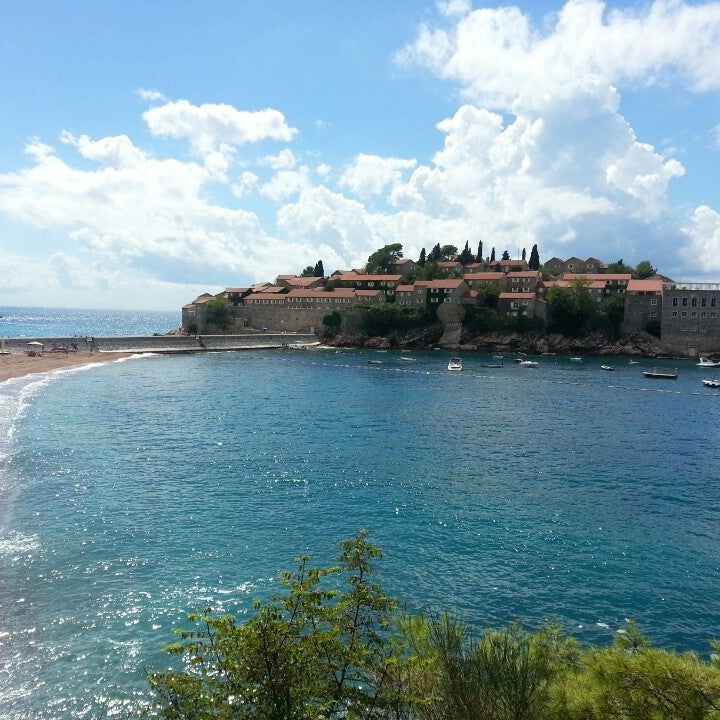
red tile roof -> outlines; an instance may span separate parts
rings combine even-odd
[[[562,278],[566,280],[581,279],[605,281],[616,280],[624,280],[629,281],[631,278],[631,274],[623,274],[601,273],[596,274],[588,273],[565,273]]]
[[[413,292],[415,288],[414,287],[413,285],[399,285],[395,288],[396,292],[396,293],[401,292]]]
[[[464,279],[467,281],[500,281],[505,275],[497,271],[493,272],[487,271],[489,272],[482,272],[465,274]]]
[[[663,285],[663,281],[658,279],[644,279],[646,280],[631,279],[628,284],[626,291],[630,293],[635,292],[647,292],[662,293]]]
[[[499,294],[499,299],[506,299],[515,300],[519,299],[526,300],[530,300],[535,298],[535,293],[521,293],[505,292]]]
[[[398,274],[376,275],[366,274],[344,273],[335,277],[335,279],[339,281],[356,282],[367,282],[390,281],[399,282],[404,277]]]
[[[244,287],[240,288],[236,287],[227,287],[229,288],[225,288],[224,292],[227,293],[243,293],[249,291],[250,288]]]
[[[506,277],[511,278],[518,278],[539,279],[542,274],[538,271],[515,271],[507,273]]]
[[[427,283],[427,287],[433,288],[444,289],[456,289],[465,283],[464,279],[460,278],[455,279],[440,279],[429,281]]]

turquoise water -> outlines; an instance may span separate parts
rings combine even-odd
[[[75,718],[104,706],[112,714],[143,698],[143,668],[163,668],[170,662],[160,650],[187,611],[206,605],[246,614],[252,598],[272,592],[278,572],[304,551],[326,563],[339,541],[365,526],[387,554],[380,571],[385,586],[414,610],[454,609],[478,628],[520,617],[532,626],[556,617],[582,641],[607,641],[630,616],[658,642],[706,652],[708,638],[720,635],[716,601],[720,584],[720,396],[699,383],[707,373],[685,362],[677,382],[644,380],[638,368],[618,362],[615,374],[600,371],[598,358],[575,364],[560,358],[540,358],[540,369],[480,367],[489,357],[466,354],[462,373],[448,373],[446,353],[260,351],[135,359],[61,375],[34,385],[23,379],[0,385],[2,453],[0,464],[0,718]]]
[[[0,306],[0,337],[14,338],[21,337],[59,337],[121,335],[151,335],[156,332],[163,333],[179,327],[181,323],[180,312],[154,311],[96,310]]]

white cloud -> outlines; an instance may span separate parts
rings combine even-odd
[[[380,194],[388,184],[395,183],[401,179],[403,172],[414,168],[417,164],[417,160],[359,154],[351,164],[345,167],[339,181],[340,186],[347,188],[360,197],[367,197]]]
[[[246,171],[241,174],[236,183],[232,185],[231,190],[236,197],[240,198],[250,193],[255,187],[258,181],[258,176],[251,172]]]
[[[696,208],[690,222],[683,230],[689,241],[681,250],[682,264],[692,272],[697,273],[698,269],[704,273],[720,273],[720,214],[708,206],[703,205]]]
[[[293,169],[297,164],[297,160],[290,148],[285,148],[275,155],[270,155],[259,158],[258,163],[263,166],[269,167],[274,170]]]
[[[331,166],[327,164],[321,164],[316,167],[316,172],[318,176],[322,178],[326,178],[330,174],[332,170]]]
[[[650,84],[659,82],[672,73],[680,74],[695,91],[720,89],[720,3],[712,2],[701,5],[692,5],[676,0],[657,0],[642,10],[607,10],[605,3],[594,0],[570,0],[556,16],[554,25],[547,32],[533,25],[530,16],[516,7],[482,8],[464,15],[450,28],[422,26],[415,41],[396,54],[397,61],[426,67],[441,77],[458,82],[469,100],[494,107],[508,108],[516,97],[552,93],[589,75],[599,75],[612,84],[633,81]]]
[[[139,97],[147,101],[152,101],[150,102],[159,101],[165,102],[169,100],[163,93],[156,90],[149,89],[139,88],[136,92]]]
[[[269,109],[258,111],[242,111],[226,104],[213,104],[193,105],[186,100],[180,100],[149,109],[142,116],[151,132],[156,135],[187,139],[196,151],[202,155],[220,151],[226,153],[237,146],[269,139],[290,142],[298,131],[288,125],[283,114],[277,110]]]
[[[76,137],[67,131],[63,131],[60,136],[61,142],[67,145],[71,145],[77,148],[83,158],[98,162],[105,162],[114,167],[132,167],[146,162],[148,158],[146,153],[133,145],[131,141],[126,135],[107,137],[95,142],[86,135]]]
[[[471,0],[437,0],[437,7],[439,12],[446,17],[453,17],[466,15],[472,8]]]
[[[276,202],[282,201],[298,194],[311,185],[309,174],[309,170],[307,166],[303,166],[296,170],[282,170],[278,172],[266,183],[260,189],[260,194]]]

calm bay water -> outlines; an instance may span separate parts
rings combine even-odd
[[[71,718],[105,705],[114,713],[144,694],[143,669],[168,666],[161,649],[187,611],[207,605],[239,613],[249,612],[251,599],[276,590],[275,578],[301,552],[327,563],[341,540],[365,526],[387,555],[379,571],[386,587],[416,611],[454,610],[478,628],[521,616],[531,627],[556,617],[582,641],[606,641],[631,616],[658,642],[705,652],[708,638],[720,636],[716,599],[720,586],[720,395],[699,385],[707,373],[685,362],[678,382],[643,380],[640,368],[618,363],[616,373],[602,373],[597,359],[575,364],[559,358],[541,358],[541,368],[481,368],[487,357],[467,355],[462,373],[447,373],[447,354],[277,351],[141,358],[59,376],[33,385],[24,380],[1,384],[0,531],[0,718]]]
[[[156,332],[165,333],[180,326],[180,312],[162,311],[91,310],[0,306],[0,337],[59,337],[121,335],[151,335]]]

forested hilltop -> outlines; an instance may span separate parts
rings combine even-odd
[[[692,653],[682,653],[653,646],[631,621],[609,646],[583,646],[554,623],[529,633],[519,624],[478,634],[451,614],[430,617],[406,615],[374,578],[375,563],[383,556],[364,531],[341,544],[336,566],[316,569],[307,557],[298,558],[296,569],[281,576],[282,592],[268,602],[255,602],[255,616],[246,621],[214,614],[210,608],[191,616],[192,629],[176,631],[179,641],[166,649],[184,662],[181,670],[150,674],[149,681],[157,702],[151,714],[171,720],[206,720],[211,718],[267,720],[564,720],[695,720],[720,718],[720,662],[715,654],[707,661]]]

